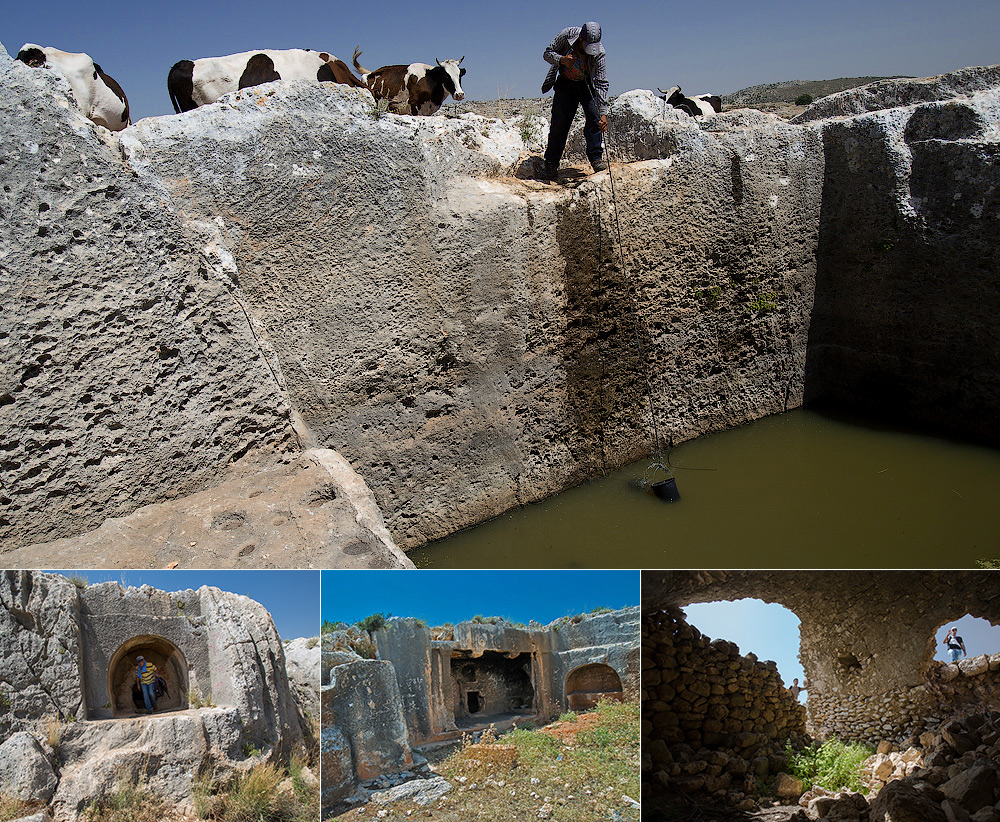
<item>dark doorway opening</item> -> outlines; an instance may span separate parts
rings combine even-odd
[[[470,714],[479,713],[482,709],[482,705],[479,691],[469,691],[467,694],[467,700],[468,710]]]

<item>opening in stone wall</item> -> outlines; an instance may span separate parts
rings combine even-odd
[[[157,712],[168,710],[182,710],[188,708],[188,665],[182,652],[169,640],[153,635],[142,635],[133,638],[122,644],[113,656],[108,669],[108,689],[113,717],[133,716],[145,713],[141,690],[137,687],[136,670],[136,656],[141,655],[148,662],[156,666],[157,672],[166,683],[166,693],[157,699]]]
[[[510,654],[494,651],[484,651],[480,657],[473,656],[471,651],[454,651],[451,663],[451,674],[454,690],[455,719],[457,724],[475,724],[488,721],[493,717],[517,714],[531,714],[534,708],[535,696],[531,673],[531,653]]]
[[[934,659],[944,662],[951,662],[951,657],[948,652],[948,648],[944,642],[946,635],[951,628],[957,628],[957,634],[962,640],[966,654],[959,653],[959,659],[995,654],[1000,652],[1000,625],[993,625],[986,619],[967,614],[960,618],[942,623],[937,629],[934,636],[934,644],[935,648]]]
[[[753,653],[760,661],[771,660],[775,662],[784,685],[791,689],[801,703],[805,703],[808,695],[808,684],[798,656],[800,643],[800,621],[793,612],[781,605],[748,598],[732,601],[721,601],[691,604],[683,608],[687,622],[712,639],[722,639],[735,643],[744,655]]]
[[[569,709],[573,711],[587,710],[595,706],[601,698],[620,701],[624,698],[621,680],[617,672],[608,665],[597,663],[580,666],[570,672],[566,679],[564,691]]]

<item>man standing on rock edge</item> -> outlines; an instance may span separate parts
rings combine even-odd
[[[953,626],[947,633],[942,643],[946,645],[951,662],[954,663],[959,661],[960,656],[968,656],[965,648],[963,639],[957,634],[958,628]]]
[[[143,656],[136,656],[137,670],[137,676],[142,692],[147,714],[152,714],[156,707],[155,683],[156,681],[156,666],[145,661]]]
[[[543,93],[554,87],[550,128],[543,169],[538,175],[540,179],[555,180],[570,128],[578,105],[583,107],[585,118],[584,131],[587,155],[595,172],[608,169],[603,154],[602,133],[607,132],[608,90],[609,86],[606,75],[606,53],[601,41],[601,26],[596,22],[587,22],[581,27],[569,27],[562,30],[553,40],[542,56],[551,66],[542,86]]]

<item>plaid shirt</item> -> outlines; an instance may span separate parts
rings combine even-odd
[[[571,53],[575,42],[581,31],[581,27],[574,26],[563,29],[553,40],[545,51],[543,57],[551,66],[542,86],[542,92],[546,94],[554,85],[559,72],[560,58]],[[606,55],[603,53],[598,55],[587,55],[587,61],[589,78],[596,95],[599,114],[606,115],[609,109],[608,98],[609,86],[606,75]]]

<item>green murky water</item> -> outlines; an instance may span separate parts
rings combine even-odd
[[[1000,450],[917,433],[886,429],[833,414],[802,409],[694,440],[675,448],[670,457],[682,499],[669,504],[636,487],[648,465],[648,460],[536,504],[512,511],[488,523],[410,553],[417,567],[590,568],[975,568],[977,559],[1000,559]]]

